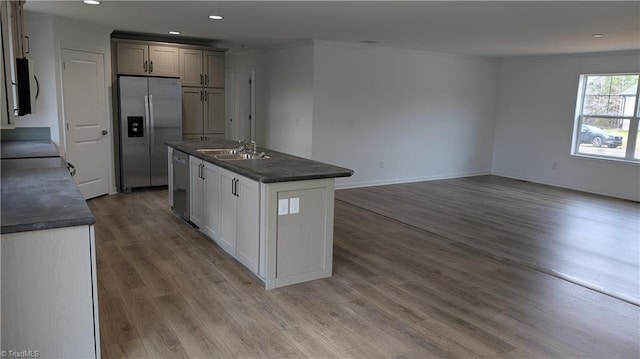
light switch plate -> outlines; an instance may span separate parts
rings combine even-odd
[[[289,199],[279,199],[278,204],[278,215],[280,216],[289,214]]]
[[[290,201],[289,210],[290,208],[290,214],[295,214],[299,213],[299,198],[297,197],[295,198],[291,198]]]

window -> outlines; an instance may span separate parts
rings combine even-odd
[[[600,74],[596,75],[580,75],[580,88],[578,93],[576,117],[572,154],[579,155],[593,156],[605,159],[616,159],[640,162],[639,119],[640,115],[639,102],[639,84],[640,74]]]

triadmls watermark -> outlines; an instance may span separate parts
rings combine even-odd
[[[2,350],[0,353],[2,358],[39,358],[41,353],[37,350],[23,350],[19,351],[13,350]]]

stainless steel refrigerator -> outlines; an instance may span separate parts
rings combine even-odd
[[[136,77],[122,76],[118,78],[120,144],[119,148],[120,176],[120,191],[129,191],[134,188],[158,186],[164,186],[168,184],[168,172],[167,147],[164,141],[173,140],[182,140],[182,110],[181,87],[180,79],[170,78]]]

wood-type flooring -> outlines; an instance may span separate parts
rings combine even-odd
[[[412,220],[374,213],[364,202],[382,202],[385,187],[337,191],[335,213],[333,277],[268,291],[263,284],[212,242],[169,211],[166,191],[147,191],[101,197],[88,202],[96,218],[97,275],[102,358],[468,358],[639,358],[640,307],[541,271],[502,254],[509,241],[502,238],[493,249],[489,240],[479,249],[465,241],[473,227],[465,226],[462,216],[449,218],[435,208],[415,216],[446,230],[425,229]],[[471,198],[499,185],[501,190],[489,190],[487,202],[495,202],[485,214],[486,220],[500,224],[521,205],[512,202],[521,196],[526,202],[541,196],[549,201],[566,201],[545,191],[567,193],[571,199],[565,209],[575,213],[581,201],[592,207],[597,197],[597,208],[582,215],[598,221],[598,213],[609,210],[621,214],[638,207],[615,200],[491,177],[479,177],[405,185],[409,200],[390,195],[385,206],[398,206],[398,213],[418,211],[410,203],[422,193],[426,204],[438,194],[442,206],[463,211],[479,204],[465,203],[460,191],[468,191]],[[562,236],[566,228],[550,225],[540,229],[539,222],[559,223],[563,205],[552,209],[540,205],[535,224],[522,223],[518,238],[536,237],[535,231],[550,231]],[[478,223],[477,234],[487,231],[479,218],[468,218]],[[537,256],[553,255],[538,249]]]

